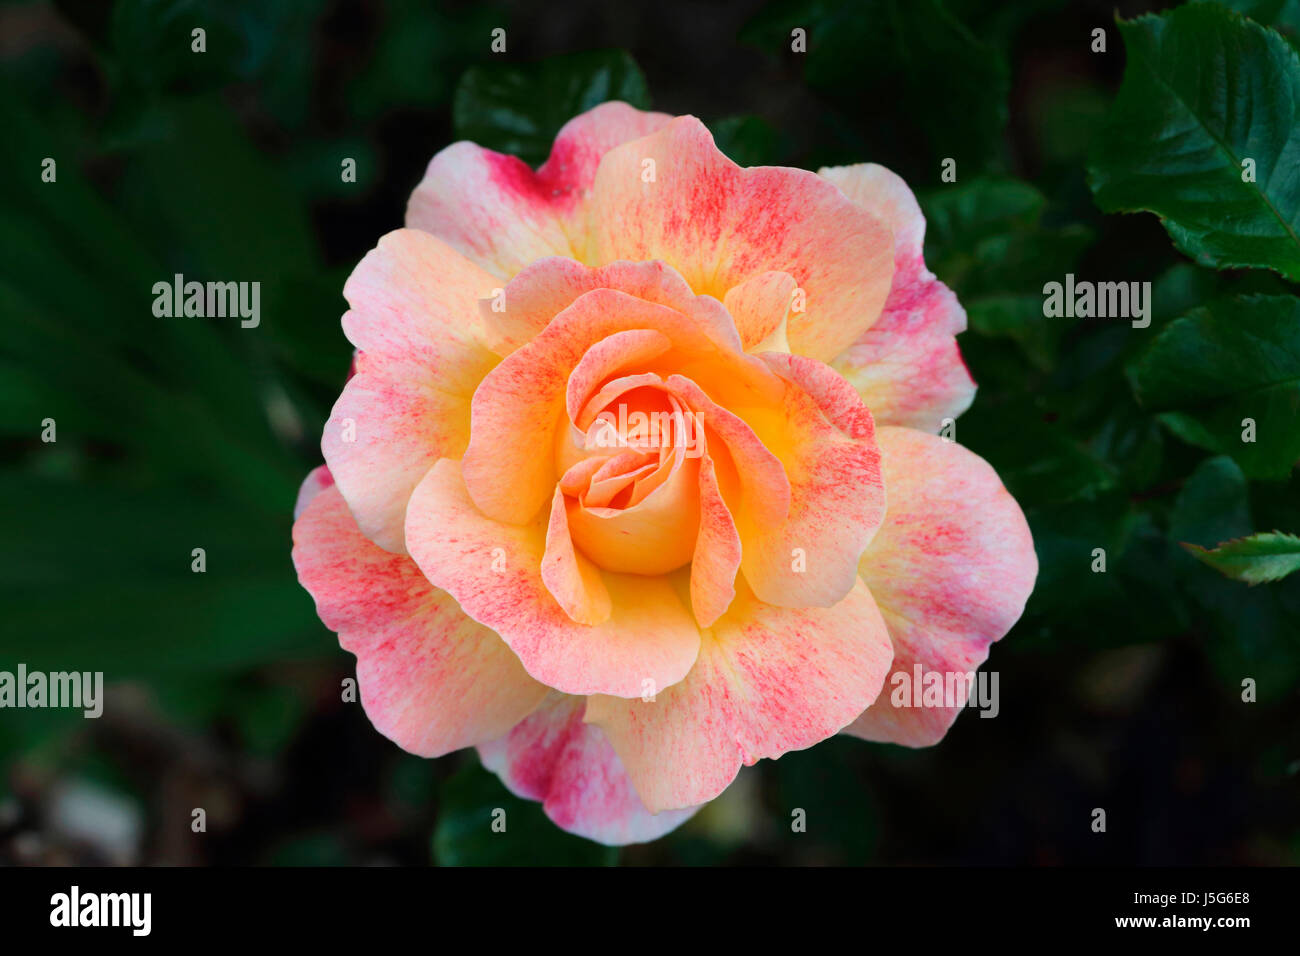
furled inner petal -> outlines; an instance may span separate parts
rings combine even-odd
[[[556,435],[563,423],[570,374],[597,342],[631,330],[654,330],[672,341],[671,357],[665,352],[662,361],[687,370],[695,368],[718,379],[729,400],[762,401],[781,392],[780,381],[757,358],[743,354],[732,320],[720,304],[706,297],[691,297],[688,313],[660,305],[614,289],[600,288],[581,294],[551,320],[537,337],[511,354],[483,379],[472,399],[470,440],[462,462],[467,486],[478,507],[493,519],[515,524],[527,523],[550,499],[557,476],[552,458],[536,452],[556,441],[569,442],[571,434]],[[525,299],[534,285],[549,287],[550,273],[542,270],[516,280]],[[626,348],[658,347],[634,337],[622,341]],[[628,266],[629,282],[645,278],[646,270]],[[571,270],[560,260],[552,260],[552,267],[565,277]],[[649,274],[663,277],[657,266]]]
[[[557,486],[549,519],[541,576],[547,588],[569,617],[579,624],[595,625],[603,623],[609,619],[611,612],[611,600],[601,572],[585,555],[575,550],[569,528],[569,499]]]

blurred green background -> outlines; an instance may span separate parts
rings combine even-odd
[[[61,711],[0,711],[0,861],[25,863],[338,864],[1300,863],[1300,575],[1250,587],[1196,561],[1179,542],[1209,545],[1256,531],[1300,531],[1294,358],[1300,354],[1291,267],[1218,269],[1212,255],[1183,256],[1155,215],[1103,214],[1091,187],[1161,137],[1108,119],[1127,61],[1112,2],[932,0],[710,4],[331,2],[324,0],[68,0],[0,4],[0,466],[1,668],[103,670],[112,688],[101,720]],[[401,225],[405,201],[435,151],[462,137],[539,162],[565,119],[608,98],[702,118],[735,161],[812,167],[869,160],[887,164],[913,185],[928,215],[927,262],[970,312],[961,348],[981,389],[956,438],[992,462],[1031,520],[1042,572],[1023,619],[990,657],[1002,690],[998,720],[964,715],[941,745],[921,752],[841,738],[751,769],[688,825],[653,845],[609,850],[563,834],[503,789],[469,752],[429,762],[401,753],[338,692],[354,661],[319,623],[288,558],[291,511],[299,480],[320,461],[319,432],[347,372],[351,351],[339,328],[344,278],[382,234]],[[1243,295],[1273,296],[1277,376],[1242,387],[1274,389],[1259,449],[1232,448],[1208,435],[1196,408],[1139,401],[1151,343],[1177,318],[1202,307],[1231,325]],[[1041,287],[1070,273],[1097,280],[1153,282],[1151,328],[1110,320],[1044,319]],[[151,287],[180,271],[188,278],[261,281],[261,326],[243,330],[236,319],[156,319]],[[1264,90],[1285,96],[1299,16],[1289,2],[1235,3],[1286,38],[1259,69]],[[484,821],[491,807],[509,807],[510,840],[493,836]],[[794,26],[808,30],[807,54],[789,49]],[[807,810],[807,833],[789,832],[793,807]],[[1107,809],[1108,832],[1092,833],[1092,808]],[[191,832],[192,808],[207,810],[207,833]],[[495,27],[507,29],[506,54],[488,48]],[[191,52],[192,27],[206,29],[206,53]],[[957,182],[940,181],[942,159],[956,159]],[[1241,701],[1242,679],[1257,681],[1258,702]],[[1107,572],[1091,572],[1095,547],[1107,549]],[[56,159],[57,181],[41,182],[43,158]],[[206,549],[206,573],[190,571],[196,547]],[[58,441],[42,442],[42,420],[53,418]],[[339,176],[343,159],[356,159],[356,182]],[[1124,18],[1154,5],[1119,3]]]

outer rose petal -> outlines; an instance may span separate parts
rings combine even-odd
[[[878,430],[890,503],[885,521],[862,559],[859,569],[881,608],[895,646],[894,670],[912,681],[915,663],[927,671],[969,673],[986,660],[990,644],[1003,636],[1021,615],[1038,571],[1031,535],[1020,509],[987,462],[955,443],[912,429],[889,427]],[[892,677],[879,699],[846,730],[865,739],[925,747],[942,739],[961,708],[895,707],[891,701]]]
[[[293,514],[295,522],[315,497],[324,490],[334,485],[333,478],[327,466],[321,465],[311,471],[302,483],[296,500]]]
[[[469,442],[470,398],[482,379],[500,360],[484,344],[488,334],[480,319],[478,299],[489,295],[496,280],[435,237],[412,230],[401,230],[385,236],[354,270],[343,291],[352,308],[343,318],[344,332],[358,349],[355,370],[335,405],[322,437],[322,450],[336,482],[365,535],[385,549],[402,553],[404,514],[411,490],[437,458],[460,456]]]
[[[553,693],[541,706],[504,737],[478,747],[483,764],[498,775],[512,792],[523,798],[542,802],[545,813],[561,828],[609,846],[651,841],[669,832],[694,814],[696,807],[651,814],[639,798],[613,748],[599,728],[583,722],[585,699]]]
[[[585,719],[604,728],[646,805],[654,811],[698,805],[715,797],[732,781],[741,766],[810,746],[840,730],[855,717],[863,703],[877,699],[893,655],[885,625],[868,589],[861,582],[834,608],[786,609],[760,603],[743,585],[731,609],[706,634],[697,664],[685,681],[663,691],[651,702],[592,696]]]
[[[501,524],[483,515],[469,498],[458,462],[443,459],[434,466],[413,494],[407,518],[407,534],[412,557],[432,583],[447,590],[471,618],[499,633],[534,678],[564,693],[640,697],[648,680],[656,690],[674,684],[688,673],[699,651],[699,631],[672,578],[605,573],[601,576],[610,596],[611,616],[599,625],[576,624],[558,604],[541,578],[549,519],[545,511],[529,526]]]
[[[532,261],[550,255],[573,256],[572,237],[579,228],[585,199],[602,156],[614,146],[649,134],[671,119],[667,114],[642,112],[622,102],[607,102],[572,119],[559,131],[548,160],[535,172],[517,158],[487,150],[467,141],[453,144],[435,155],[408,203],[406,225],[438,235],[498,277],[508,278]]]
[[[293,558],[302,585],[313,595],[321,621],[339,634],[341,646],[357,655],[357,674],[362,706],[377,729],[404,749],[422,756],[436,756],[495,738],[529,713],[546,694],[546,688],[529,678],[517,658],[495,633],[467,618],[449,595],[432,587],[409,558],[381,550],[362,535],[337,488],[328,487],[313,496],[295,525]]]
[[[675,267],[696,291],[722,299],[729,289],[760,273],[776,270],[790,273],[806,293],[807,311],[789,317],[788,338],[793,351],[830,361],[877,321],[888,294],[893,267],[892,239],[885,224],[812,172],[781,167],[740,168],[718,151],[707,129],[692,116],[678,117],[650,136],[611,149],[601,162],[592,191],[587,250],[577,258],[593,262],[660,259]],[[643,181],[646,160],[654,160],[654,182]]]
[[[881,318],[830,364],[853,383],[879,423],[938,431],[945,417],[955,418],[969,407],[976,388],[961,358],[954,336],[966,329],[966,315],[955,295],[924,266],[923,253],[925,222],[914,196],[899,176],[874,163],[823,169],[819,174],[840,188],[852,201],[882,217],[894,231],[895,263],[893,282]]]

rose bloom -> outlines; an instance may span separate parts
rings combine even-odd
[[[407,751],[430,757],[471,746],[514,794],[539,802],[559,827],[609,845],[652,840],[671,830],[727,787],[743,765],[808,747],[836,733],[916,747],[939,742],[963,705],[894,707],[890,674],[974,672],[1021,614],[1038,569],[1024,516],[986,461],[935,433],[969,406],[975,389],[955,344],[966,314],[923,264],[924,219],[911,192],[896,174],[870,163],[813,172],[783,167],[740,168],[720,153],[702,122],[609,102],[569,121],[540,169],[463,141],[436,154],[407,206],[407,227],[384,236],[346,282],[343,330],[356,349],[355,367],[323,431],[324,465],[307,478],[298,502],[292,558],[322,620],[356,656],[361,704],[377,729]]]

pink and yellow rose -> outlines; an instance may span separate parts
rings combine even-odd
[[[607,103],[567,123],[540,169],[462,141],[437,154],[408,203],[407,227],[384,236],[347,281],[344,332],[357,350],[355,367],[323,432],[325,465],[309,475],[299,499],[293,561],[323,620],[356,657],[361,700],[375,727],[409,752],[431,757],[472,746],[514,793],[539,802],[560,827],[610,845],[656,839],[724,790],[742,766],[810,746],[838,732],[917,747],[940,741],[961,707],[894,708],[885,682],[894,671],[973,672],[1020,615],[1038,569],[1023,514],[985,461],[935,433],[970,404],[975,390],[954,339],[966,327],[962,306],[923,265],[924,218],[903,180],[875,164],[810,171],[777,167],[740,168],[722,155],[701,122]]]

